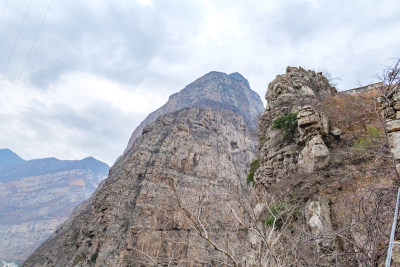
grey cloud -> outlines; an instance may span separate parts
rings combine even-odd
[[[135,1],[124,7],[120,7],[113,1],[105,1],[105,5],[100,11],[95,2],[75,1],[55,1],[52,7],[29,62],[27,70],[32,82],[39,88],[45,87],[51,82],[58,79],[63,73],[71,71],[91,72],[119,82],[133,85],[141,82],[147,76],[152,74],[147,71],[148,65],[155,56],[176,61],[176,57],[169,58],[170,50],[175,50],[174,46],[184,42],[188,35],[195,36],[202,14],[198,12],[198,6],[196,2],[180,1],[159,1],[153,7],[141,7]],[[20,8],[15,10],[19,16],[10,16],[5,24],[12,25],[17,24],[24,12],[22,3],[13,4]],[[26,47],[17,47],[13,61],[20,66],[26,53]],[[21,33],[21,43],[30,43],[33,35],[26,25]],[[32,24],[39,24],[41,12],[31,11],[31,16],[36,17],[30,20]],[[0,58],[2,62],[8,53],[0,53]],[[11,50],[12,43],[8,42],[8,50]],[[9,73],[11,79],[16,77]],[[16,28],[10,31],[15,34]],[[179,57],[179,52],[174,55]],[[1,31],[7,31],[2,27]]]
[[[400,36],[396,33],[400,32],[400,2],[395,0],[351,1],[274,1],[256,0],[252,1],[222,0],[210,1],[218,15],[230,9],[234,10],[236,33],[220,43],[219,36],[197,43],[203,29],[209,18],[202,1],[173,0],[153,1],[154,5],[141,7],[136,1],[72,1],[54,1],[24,73],[24,83],[43,90],[60,85],[60,77],[71,72],[87,74],[111,80],[127,90],[152,91],[155,98],[176,92],[197,78],[212,70],[229,73],[239,71],[249,80],[251,86],[261,95],[265,94],[268,83],[285,70],[287,65],[304,66],[318,70],[327,70],[332,76],[342,78],[338,81],[340,89],[347,89],[375,81],[374,76],[383,68],[382,64],[390,64],[390,58],[399,57]],[[3,142],[16,144],[27,138],[32,149],[45,145],[43,137],[51,144],[67,144],[71,149],[90,153],[111,163],[123,150],[134,127],[140,122],[141,116],[128,114],[104,102],[97,102],[78,111],[67,104],[44,106],[40,103],[30,105],[26,110],[11,118],[30,130],[29,137],[17,130],[10,139],[2,138]],[[34,1],[6,75],[7,80],[15,81],[48,1]],[[16,36],[27,2],[19,1],[9,1],[10,7],[0,28],[0,73],[4,65]]]
[[[351,69],[343,71],[344,67],[349,65],[360,70],[365,66],[358,66],[349,60],[362,61],[363,55],[357,55],[358,47],[364,47],[363,40],[358,40],[363,36],[376,34],[388,27],[400,29],[399,5],[397,1],[333,1],[271,1],[271,8],[263,1],[212,1],[218,12],[231,8],[237,11],[240,26],[249,30],[248,39],[243,42],[256,44],[249,47],[236,43],[231,43],[234,54],[227,54],[225,47],[219,47],[209,44],[208,51],[200,51],[195,47],[191,47],[190,41],[196,38],[207,19],[204,9],[200,1],[154,1],[154,7],[141,7],[136,1],[117,5],[114,1],[92,2],[75,0],[71,1],[54,2],[26,70],[28,77],[39,88],[45,88],[66,72],[74,71],[94,73],[121,83],[132,85],[139,85],[146,79],[153,79],[153,84],[164,84],[165,80],[174,79],[165,74],[159,73],[149,67],[153,59],[158,58],[172,65],[185,66],[181,72],[177,72],[175,78],[196,71],[205,73],[218,67],[236,65],[236,70],[251,69],[250,65],[258,65],[266,73],[264,84],[288,64],[309,65],[315,68],[326,68],[343,76],[342,83],[344,88],[351,86]],[[43,1],[40,5],[34,5],[21,35],[21,43],[29,44],[47,2]],[[14,34],[25,10],[26,3],[16,2],[10,8],[7,18],[0,29],[0,34],[6,31]],[[369,58],[381,57],[380,62],[394,56],[400,41],[382,51],[370,51]],[[12,78],[13,71],[24,58],[27,46],[18,46],[8,74]],[[235,55],[246,49],[255,50],[251,58],[241,58],[241,62],[235,62]],[[366,79],[378,70],[373,60],[369,68],[362,79]],[[378,40],[378,35],[376,41],[378,49],[386,46],[385,40]],[[2,63],[7,55],[5,48],[4,53],[0,52],[0,59]],[[168,82],[172,87],[182,83],[183,79],[178,82]],[[348,31],[348,36],[340,36],[341,31]],[[6,43],[11,46],[13,38],[9,38]],[[7,31],[4,25],[14,25]],[[259,61],[268,58],[268,63]],[[257,52],[264,55],[257,58]]]
[[[75,110],[64,104],[56,104],[46,108],[41,102],[36,102],[18,115],[18,119],[21,124],[34,131],[29,136],[29,140],[25,140],[27,146],[36,146],[41,143],[41,149],[49,152],[50,157],[52,149],[61,143],[66,144],[70,147],[71,151],[64,150],[62,154],[71,155],[76,152],[80,152],[84,155],[88,154],[93,155],[111,165],[124,149],[127,143],[132,126],[138,124],[142,118],[139,116],[136,117],[125,113],[105,102],[96,102],[86,107],[81,111]],[[53,151],[54,154],[59,151]]]

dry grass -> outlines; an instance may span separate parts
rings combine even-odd
[[[380,117],[380,111],[376,99],[379,94],[377,91],[369,91],[362,94],[349,95],[347,94],[338,94],[332,97],[324,99],[320,105],[321,110],[327,115],[332,126],[340,128],[346,133],[358,134],[365,132],[367,126],[373,126],[379,128],[383,127]]]

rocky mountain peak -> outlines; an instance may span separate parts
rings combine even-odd
[[[248,87],[250,87],[248,80],[243,76],[239,73],[238,72],[234,72],[234,73],[229,74],[229,77],[238,81],[242,82]]]
[[[25,266],[148,266],[155,264],[165,266],[171,261],[173,266],[187,266],[189,261],[193,261],[196,266],[211,264],[210,255],[219,256],[215,249],[209,249],[203,239],[198,236],[188,223],[188,219],[178,203],[183,203],[187,209],[196,209],[200,207],[205,218],[202,222],[213,236],[218,233],[228,236],[229,225],[233,226],[235,221],[230,212],[230,207],[238,206],[236,193],[244,188],[246,172],[249,162],[255,157],[256,145],[255,135],[251,135],[243,116],[229,109],[216,109],[212,107],[190,107],[160,116],[156,121],[147,125],[143,130],[143,134],[134,141],[132,147],[120,157],[110,171],[110,175],[93,195],[90,201],[86,202],[77,214],[71,218],[25,262]],[[232,242],[240,242],[236,236],[232,236]]]
[[[269,84],[267,93],[266,93],[265,97],[270,107],[275,106],[290,105],[305,99],[319,99],[333,94],[337,92],[335,88],[330,85],[328,79],[323,76],[321,72],[317,73],[312,70],[306,70],[300,67],[287,67],[285,74],[279,75]]]
[[[22,158],[15,153],[9,149],[0,149],[0,169],[2,168],[9,167],[26,162]]]
[[[157,110],[148,115],[144,121],[135,129],[129,141],[126,151],[132,146],[134,140],[140,136],[145,126],[154,121],[160,116],[189,107],[208,107],[214,109],[226,109],[231,110],[243,116],[251,131],[256,132],[258,125],[258,119],[264,109],[263,104],[258,94],[251,89],[247,80],[240,73],[233,73],[229,75],[221,72],[212,71],[199,78],[187,86],[179,92],[170,96],[166,104]]]
[[[228,236],[226,225],[235,225],[235,220],[229,215],[231,207],[238,206],[236,194],[248,190],[245,184],[247,170],[251,160],[255,157],[257,143],[255,134],[259,116],[264,108],[259,95],[250,89],[247,79],[238,73],[228,74],[213,71],[201,77],[170,97],[166,104],[148,116],[133,133],[126,150],[110,170],[109,176],[91,198],[80,207],[78,212],[73,216],[25,262],[25,266],[51,266],[55,264],[66,266],[136,266],[153,264],[146,255],[155,256],[157,264],[166,265],[172,256],[174,266],[186,265],[189,258],[197,264],[207,262],[211,263],[209,255],[217,253],[208,249],[206,244],[187,223],[188,219],[177,202],[182,203],[189,209],[198,209],[200,204],[205,218],[203,222],[213,235],[218,232]],[[233,236],[232,242],[240,243],[239,239]],[[202,205],[198,201],[205,201]]]

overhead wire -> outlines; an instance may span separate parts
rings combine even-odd
[[[30,0],[28,7],[24,15],[23,19],[19,28],[18,33],[14,42],[13,45],[12,49],[10,53],[6,64],[4,68],[2,76],[0,80],[1,81],[2,81],[4,77],[11,59],[14,52],[16,46],[18,42],[21,32],[27,17],[28,12],[29,13],[32,2],[32,0]]]
[[[16,81],[10,97],[5,107],[2,117],[4,117],[7,111],[9,105],[12,99],[18,84],[22,76],[22,74],[30,57],[32,51],[35,45],[39,35],[43,27],[43,25],[47,17],[49,11],[54,0],[50,0],[46,10],[42,13],[42,19],[39,26],[37,31],[36,32],[35,36],[30,48],[20,71],[18,77]]]
[[[2,14],[0,18],[0,25],[1,27],[2,23],[5,12],[8,2],[8,0],[6,0],[6,2],[3,9]]]
[[[36,42],[41,31],[44,23],[47,17],[48,12],[52,4],[53,0],[50,0],[46,10],[44,14],[44,16],[42,16],[42,19],[40,24],[33,41],[29,51],[26,57],[23,65],[20,71],[17,81],[21,78],[23,71],[27,63],[32,51],[34,46],[35,46]]]
[[[4,40],[1,42],[0,43],[0,51],[3,51],[4,44],[6,43],[5,40],[7,40],[8,33],[10,28],[5,25],[3,28],[5,30],[0,31],[1,35],[0,38],[0,40]],[[6,5],[4,7],[1,21],[0,26],[1,26],[3,23],[4,15],[7,7],[8,1],[9,0],[7,0]],[[2,28],[0,27],[0,29],[1,30]]]

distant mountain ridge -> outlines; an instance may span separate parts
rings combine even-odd
[[[239,72],[228,74],[221,72],[211,71],[188,85],[184,89],[170,96],[166,104],[148,115],[145,119],[135,130],[132,134],[125,152],[132,146],[135,139],[141,136],[143,129],[149,124],[153,122],[160,116],[189,107],[208,107],[231,110],[238,114],[242,115],[250,130],[256,133],[258,125],[258,119],[264,110],[263,104],[259,95],[251,89],[248,81]]]
[[[9,149],[0,149],[0,169],[7,167],[9,167],[26,162],[20,157]]]
[[[0,260],[19,262],[23,260],[62,223],[66,220],[76,206],[90,197],[102,180],[107,177],[109,169],[108,165],[92,157],[88,157],[81,160],[61,160],[54,158],[49,158],[29,160],[25,160],[9,149],[0,149],[0,234],[1,238],[0,247]]]
[[[64,171],[69,171],[74,169],[91,170],[95,174],[99,174],[104,173],[108,171],[109,167],[108,165],[95,159],[92,157],[88,157],[81,160],[60,160],[53,157],[53,158],[36,159],[27,161],[23,161],[18,163],[13,164],[9,164],[3,167],[0,167],[0,182],[7,182],[24,177],[42,175],[49,173],[59,172]]]

